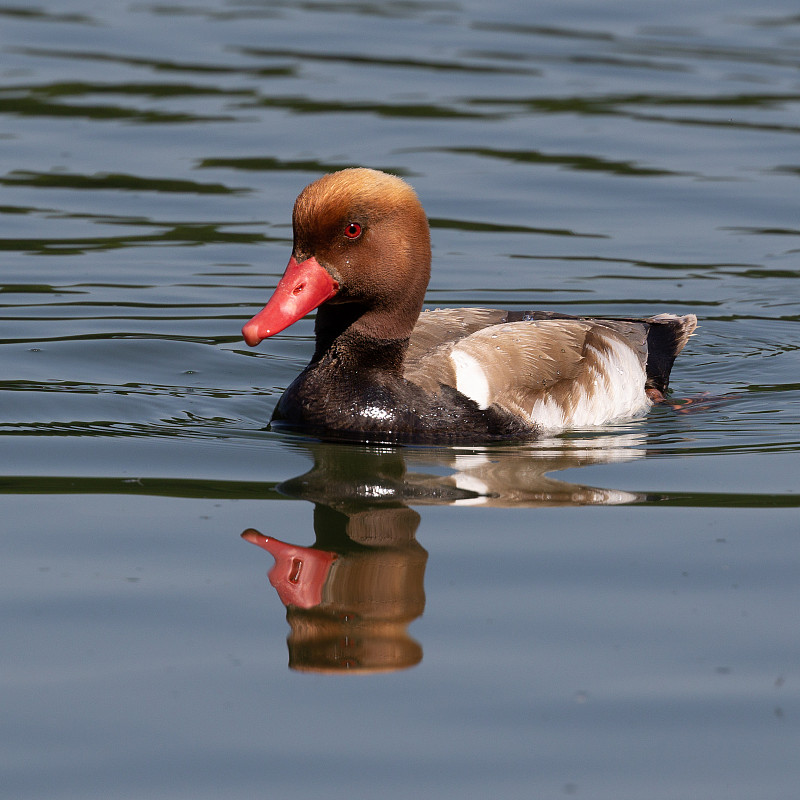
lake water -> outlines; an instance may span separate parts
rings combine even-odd
[[[451,2],[41,0],[0,5],[0,426],[2,535],[0,539],[0,795],[10,798],[393,798],[794,799],[800,782],[800,402],[800,20],[796,2]],[[330,445],[265,430],[275,401],[312,353],[311,318],[250,351],[239,328],[266,300],[290,257],[290,208],[299,189],[325,172],[350,164],[393,170],[413,182],[430,216],[435,250],[430,306],[486,305],[627,316],[667,311],[698,314],[701,326],[672,371],[673,403],[636,422],[518,446],[482,448],[388,448]],[[275,562],[253,530],[286,543]]]

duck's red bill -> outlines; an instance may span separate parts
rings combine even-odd
[[[330,274],[312,257],[298,263],[293,255],[285,272],[266,306],[243,327],[242,332],[244,339],[249,346],[255,346],[263,340],[280,332],[338,293],[339,285]]]

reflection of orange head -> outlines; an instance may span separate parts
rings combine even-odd
[[[353,672],[387,671],[411,667],[422,659],[422,648],[408,635],[407,625],[423,613],[425,602],[423,579],[428,553],[414,540],[402,547],[394,548],[367,548],[340,555],[329,571],[319,607],[303,609],[292,607],[287,609],[287,619],[292,629],[288,639],[291,668],[304,671]]]
[[[387,527],[377,536],[382,526],[366,525],[366,521],[377,522],[366,514],[356,515],[359,538],[376,543],[381,540],[384,546],[364,546],[349,540],[353,549],[339,553],[287,544],[249,528],[242,537],[266,550],[276,559],[269,578],[287,609],[287,619],[292,629],[288,639],[290,667],[301,671],[354,672],[388,671],[410,667],[422,660],[421,646],[408,636],[407,625],[423,613],[425,601],[423,580],[428,554],[408,532],[406,524],[399,527],[404,534],[396,538],[394,546],[385,546],[392,538]],[[392,508],[391,513],[376,513],[378,518],[406,521],[409,515]]]

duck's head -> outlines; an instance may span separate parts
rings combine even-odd
[[[248,345],[255,346],[263,339],[278,333],[316,308],[320,309],[317,319],[317,333],[324,329],[337,333],[351,326],[364,334],[383,339],[408,337],[420,312],[430,274],[430,237],[425,213],[413,189],[398,177],[370,169],[356,168],[328,174],[305,188],[297,198],[293,214],[293,252],[287,268],[268,304],[243,327],[243,336]]]

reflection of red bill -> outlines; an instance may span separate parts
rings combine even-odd
[[[275,559],[275,564],[268,574],[269,581],[276,590],[283,604],[307,609],[319,605],[322,600],[322,591],[332,564],[337,558],[336,554],[327,551],[288,544],[272,537],[265,536],[252,528],[241,533],[243,538],[269,552]]]

